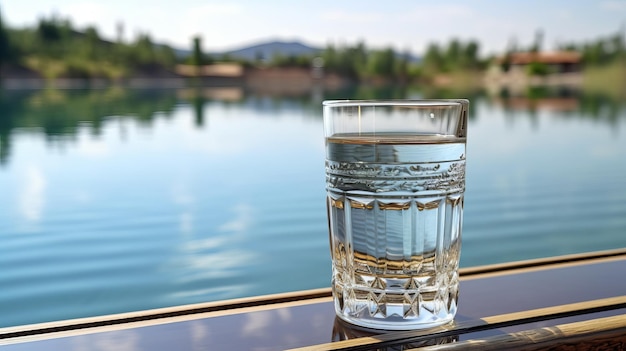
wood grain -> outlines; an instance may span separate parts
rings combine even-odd
[[[473,339],[454,343],[423,347],[413,350],[426,351],[437,351],[478,350],[482,351],[497,350],[514,350],[533,351],[540,350],[563,351],[592,350],[626,350],[626,315],[615,316],[595,319],[549,327],[535,329],[480,339]]]
[[[390,332],[374,336],[315,345],[291,350],[305,351],[338,350],[369,350],[377,348],[420,342],[428,339],[444,337],[505,327],[509,326],[580,315],[623,308],[626,308],[626,296],[615,297],[549,307],[485,317],[481,319],[461,322],[451,326],[446,326],[423,330],[404,331]]]

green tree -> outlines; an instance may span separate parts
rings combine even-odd
[[[424,70],[428,72],[438,72],[443,70],[445,65],[445,60],[441,49],[437,43],[431,43],[428,48],[424,56],[423,61]]]
[[[456,39],[452,39],[448,45],[445,55],[445,63],[447,70],[450,70],[458,68],[461,58],[462,50],[460,41]]]
[[[584,45],[582,51],[583,60],[586,64],[595,65],[599,65],[605,63],[608,55],[603,40],[598,40],[592,43]]]
[[[150,34],[140,34],[135,42],[132,46],[132,50],[131,59],[133,64],[138,65],[147,65],[155,62],[156,55],[154,45],[149,35]]]
[[[464,46],[461,58],[461,66],[464,68],[473,69],[478,68],[480,60],[478,53],[479,53],[479,44],[475,41],[470,41]]]
[[[271,65],[278,67],[295,67],[306,68],[311,67],[312,58],[304,55],[299,56],[293,55],[283,55],[276,53],[272,56],[272,60],[270,61]]]
[[[550,73],[549,67],[544,63],[536,62],[532,62],[527,66],[526,71],[527,75],[535,76],[544,76]]]
[[[348,46],[341,49],[338,54],[337,61],[337,72],[347,77],[355,80],[362,76],[366,64],[367,54],[363,43],[360,43],[353,47]]]
[[[612,49],[612,58],[617,59],[621,57],[625,53],[626,49],[624,41],[624,37],[622,33],[618,32],[609,39],[610,44]]]
[[[406,80],[409,75],[409,60],[411,56],[410,50],[406,50],[403,54],[398,57],[396,61],[396,66],[395,71],[396,77],[402,80]]]
[[[54,16],[49,19],[43,18],[40,19],[36,31],[36,35],[38,43],[38,50],[42,55],[53,58],[62,58],[66,53],[66,49],[70,49],[69,40],[73,30],[69,20],[64,20],[58,17]]]
[[[161,65],[170,67],[174,65],[177,60],[176,55],[174,51],[169,45],[163,45],[156,48],[156,63]],[[204,63],[206,64],[210,63],[206,56],[203,56]]]
[[[363,76],[366,69],[367,62],[368,58],[368,53],[365,45],[363,42],[359,42],[356,46],[352,47],[348,47],[345,49],[340,61],[341,63],[341,71],[349,77],[355,79]]]
[[[536,29],[534,41],[530,49],[530,51],[536,53],[541,51],[542,49],[543,39],[544,35],[542,30],[538,29],[537,31]]]
[[[86,58],[91,59],[96,59],[101,57],[101,52],[100,48],[102,47],[102,42],[96,28],[91,26],[85,30],[83,43],[79,46],[83,48],[84,54]]]
[[[363,76],[366,67],[368,54],[365,47],[364,43],[361,42],[352,47],[348,46],[337,48],[330,43],[321,54],[321,58],[323,59],[325,71],[335,73],[351,79],[357,80]],[[309,67],[312,61],[312,58],[308,56],[306,63]]]
[[[626,45],[624,42],[624,34],[622,33],[623,29],[620,29],[618,32],[610,36],[603,38],[599,38],[593,41],[585,43],[581,45],[570,44],[566,47],[572,48],[580,52],[582,56],[583,63],[587,65],[602,65],[613,62],[626,54]]]
[[[395,73],[396,61],[395,53],[392,48],[388,48],[383,50],[379,50],[372,52],[368,61],[368,72],[375,76],[380,76],[393,77]]]
[[[324,62],[325,71],[337,73],[338,61],[338,55],[337,50],[333,44],[328,44],[324,51],[322,53],[322,58]]]
[[[12,55],[10,42],[9,41],[9,37],[7,32],[4,26],[2,13],[0,8],[0,66],[6,62],[10,61]]]
[[[201,45],[201,37],[197,36],[196,35],[193,39],[193,47],[191,59],[191,64],[197,66],[203,65],[204,63],[202,50]]]

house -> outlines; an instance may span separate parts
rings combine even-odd
[[[526,71],[528,67],[533,64],[541,64],[546,66],[547,72],[554,73],[566,73],[579,72],[581,69],[581,54],[574,51],[555,51],[553,52],[516,52],[497,58],[496,62],[501,66],[508,64],[510,70],[514,71],[521,70]]]
[[[492,65],[487,71],[484,78],[484,83],[488,90],[497,93],[503,88],[512,89],[508,92],[516,94],[522,92],[529,86],[580,86],[582,82],[582,57],[580,53],[573,51],[555,51],[553,52],[514,52],[498,57],[492,61]]]

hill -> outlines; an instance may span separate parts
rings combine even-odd
[[[225,52],[231,57],[253,61],[259,58],[266,59],[270,59],[277,54],[283,56],[294,56],[311,55],[320,53],[323,49],[314,47],[295,41],[291,42],[277,41],[270,41],[270,42],[255,44],[257,45],[248,46]]]
[[[210,52],[209,55],[215,58],[219,58],[227,55],[235,59],[240,59],[250,61],[256,61],[259,57],[266,60],[270,59],[277,54],[285,57],[292,56],[312,55],[321,53],[324,49],[317,47],[308,45],[298,41],[268,41],[248,46],[244,46],[236,49],[219,52]],[[400,57],[406,58],[409,62],[418,63],[421,61],[421,57],[410,54],[402,53],[395,53]],[[175,49],[177,56],[183,58],[190,56],[192,51],[186,49]]]
[[[248,46],[244,46],[236,49],[219,52],[210,52],[207,54],[217,59],[226,55],[227,55],[235,59],[240,59],[250,61],[254,61],[259,58],[266,59],[271,59],[274,55],[278,54],[282,56],[299,56],[320,53],[322,49],[304,44],[304,43],[296,41],[268,41]],[[175,49],[177,56],[181,58],[187,57],[191,55],[191,51],[187,49]]]

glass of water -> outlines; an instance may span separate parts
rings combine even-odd
[[[323,101],[325,135],[327,204],[332,264],[332,287],[336,314],[343,320],[362,327],[393,330],[428,328],[452,322],[457,310],[459,279],[458,275],[465,185],[466,135],[469,100],[367,100]]]

